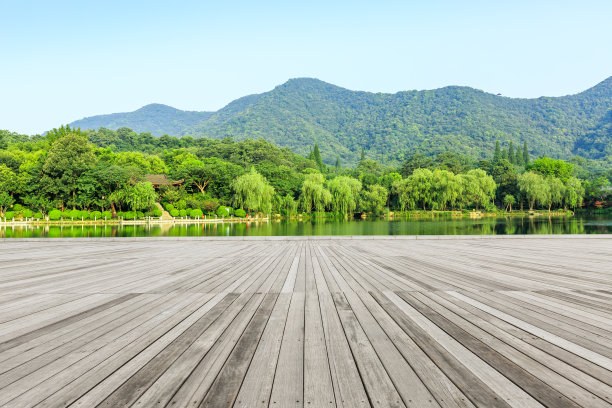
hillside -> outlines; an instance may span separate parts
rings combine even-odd
[[[70,123],[70,127],[78,127],[82,129],[97,129],[101,127],[115,130],[121,127],[127,127],[138,132],[149,132],[156,136],[160,136],[164,134],[173,135],[182,135],[191,127],[210,117],[211,112],[184,111],[162,104],[149,104],[133,112],[108,114],[89,117]]]
[[[293,79],[266,93],[240,98],[215,113],[184,112],[164,107],[162,119],[154,112],[137,111],[120,117],[125,119],[121,123],[111,114],[71,123],[82,128],[127,126],[139,131],[147,130],[158,136],[162,127],[167,134],[215,138],[232,137],[239,141],[248,138],[262,138],[305,155],[315,142],[319,143],[324,160],[332,164],[338,155],[347,163],[355,163],[363,147],[368,157],[395,165],[415,151],[431,154],[447,151],[457,151],[478,158],[490,155],[496,140],[514,141],[516,145],[526,139],[533,154],[565,158],[576,154],[595,159],[602,159],[612,155],[612,76],[596,86],[576,95],[530,99],[502,97],[467,87],[451,86],[434,90],[401,92],[389,94],[352,91],[314,79]],[[180,119],[183,114],[190,119]]]

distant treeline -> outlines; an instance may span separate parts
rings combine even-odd
[[[344,168],[339,158],[333,167],[323,163],[319,146],[315,144],[308,157],[299,156],[286,148],[280,148],[262,139],[236,142],[229,138],[220,140],[168,137],[156,138],[147,133],[136,133],[129,129],[85,131],[63,127],[43,135],[30,137],[0,130],[0,212],[4,218],[40,218],[44,216],[77,218],[122,216],[133,217],[160,214],[154,205],[157,200],[177,216],[199,217],[205,214],[226,215],[248,213],[278,213],[289,216],[301,213],[331,213],[342,217],[358,212],[380,214],[387,210],[456,210],[483,209],[489,211],[517,208],[541,209],[576,208],[584,205],[604,205],[609,193],[611,171],[588,172],[579,161],[568,162],[546,158],[531,159],[528,145],[502,147],[499,143],[489,159],[476,162],[469,157],[449,152],[430,157],[415,153],[398,168],[386,167],[362,154],[356,168]],[[181,186],[164,186],[156,189],[144,178],[148,174],[165,174],[173,180],[181,181]]]

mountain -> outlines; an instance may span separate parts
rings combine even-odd
[[[612,156],[612,76],[594,87],[575,95],[529,99],[504,97],[468,87],[451,86],[433,90],[399,92],[394,94],[353,91],[310,78],[292,79],[268,92],[239,98],[216,112],[184,112],[168,107],[159,108],[162,114],[141,109],[133,113],[98,116],[75,122],[70,125],[88,128],[128,126],[139,132],[147,130],[155,134],[188,135],[213,138],[232,137],[237,140],[249,138],[264,138],[280,146],[288,147],[305,156],[315,143],[319,144],[324,160],[332,164],[338,155],[346,163],[356,163],[363,147],[367,157],[391,164],[397,164],[416,151],[428,154],[455,151],[479,158],[491,156],[496,139],[504,142],[513,141],[515,146],[527,141],[532,154],[564,158],[577,154],[588,158],[601,159]]]
[[[160,136],[164,134],[175,135],[182,135],[191,127],[210,117],[211,112],[184,111],[162,104],[149,104],[133,112],[108,114],[89,117],[70,123],[70,127],[77,127],[83,129],[97,129],[101,127],[115,130],[121,127],[127,127],[137,132],[149,132],[156,136]]]

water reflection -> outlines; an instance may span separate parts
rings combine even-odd
[[[10,227],[0,226],[0,237],[6,238],[67,237],[131,237],[154,236],[247,236],[270,235],[282,236],[329,235],[455,235],[522,234],[573,234],[612,233],[612,217],[578,216],[574,217],[531,217],[517,218],[455,219],[451,218],[419,219],[345,221],[320,219],[308,221],[280,221],[218,224],[200,224],[117,226],[113,225],[81,226],[62,225],[58,226],[18,226]]]

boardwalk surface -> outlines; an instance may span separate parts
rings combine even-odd
[[[450,240],[349,240],[235,241],[231,240],[5,241],[0,243],[0,406],[151,407],[369,407],[612,407],[612,239],[468,239]]]

